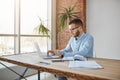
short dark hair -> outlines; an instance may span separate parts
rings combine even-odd
[[[82,26],[83,28],[83,23],[81,19],[77,18],[74,19],[69,22],[69,25],[73,24]]]

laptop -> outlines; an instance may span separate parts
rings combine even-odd
[[[35,42],[34,45],[37,52],[39,56],[43,58],[44,59],[59,59],[61,57],[54,55],[47,55],[47,52],[42,52],[37,42]]]

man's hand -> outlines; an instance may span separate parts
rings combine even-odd
[[[48,50],[47,55],[51,54],[60,56],[61,58],[62,55],[59,50]]]
[[[55,55],[55,52],[52,50],[48,50],[47,53],[47,55],[51,54]]]

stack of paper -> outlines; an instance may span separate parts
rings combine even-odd
[[[69,68],[103,68],[103,67],[99,65],[96,61],[70,61],[69,64]]]

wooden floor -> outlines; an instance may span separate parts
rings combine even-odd
[[[57,77],[56,79],[54,75],[49,73],[44,72],[40,74],[42,75],[39,77],[41,77],[40,80],[58,80]],[[38,75],[37,74],[26,78],[28,80],[38,80]],[[77,79],[68,78],[68,80],[75,80]],[[22,79],[20,80],[24,80],[26,79]]]
[[[40,80],[57,80],[57,78],[55,78],[53,74],[43,72],[43,73],[40,74]],[[38,75],[37,74],[26,78],[28,80],[38,80]],[[25,80],[23,79],[22,79],[20,80]]]

